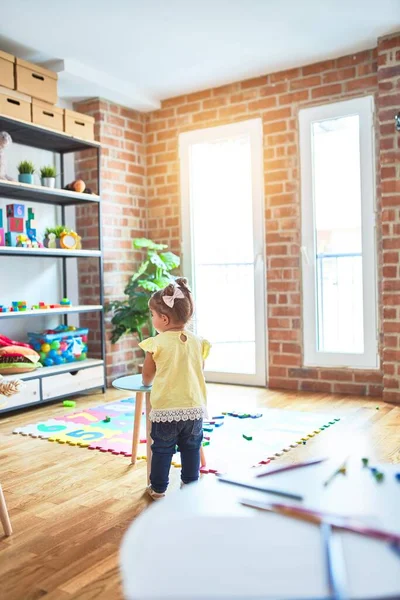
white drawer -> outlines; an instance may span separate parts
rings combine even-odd
[[[104,386],[104,369],[102,365],[93,367],[46,377],[42,378],[42,394],[43,400],[54,398],[80,392],[92,388]]]
[[[32,403],[36,403],[40,401],[40,388],[39,379],[33,379],[24,382],[24,386],[22,390],[17,394],[8,398],[4,396],[0,396],[0,411],[7,410],[23,405]],[[11,376],[5,379],[14,379]],[[14,378],[17,379],[19,375],[15,375]]]

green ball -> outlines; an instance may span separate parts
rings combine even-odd
[[[79,355],[79,360],[84,361],[82,360],[86,360],[87,356],[87,354],[83,352],[82,352],[80,356]]]
[[[47,357],[47,353],[43,352],[41,352],[39,353],[40,357],[40,361],[42,364]]]
[[[56,350],[58,350],[60,347],[60,342],[56,340],[55,340],[53,341],[52,341],[50,345],[51,349]]]

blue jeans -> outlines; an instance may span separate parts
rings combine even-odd
[[[203,419],[196,420],[165,422],[152,422],[151,437],[153,441],[152,447],[152,456],[150,480],[151,485],[154,491],[158,493],[164,493],[168,487],[169,481],[169,474],[172,458],[177,445],[181,455],[181,462],[182,466],[181,477],[182,481],[186,484],[197,481],[199,477],[200,461],[200,450],[203,437]]]

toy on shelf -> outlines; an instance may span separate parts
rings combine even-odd
[[[35,305],[31,305],[31,310],[42,310],[59,309],[73,306],[71,302],[68,298],[64,298],[58,303],[46,303],[42,301]],[[5,312],[24,312],[28,310],[27,303],[26,301],[12,301],[11,306],[8,307],[0,304],[0,313]]]
[[[0,348],[0,374],[6,375],[29,372],[35,370],[41,366],[39,362],[40,357],[38,353],[30,347],[15,345],[11,345]]]
[[[47,366],[60,365],[66,363],[85,360],[87,357],[87,351],[88,329],[80,328],[76,328],[72,326],[60,325],[56,329],[38,333],[32,332],[28,333],[28,339],[32,346],[40,355],[40,361],[42,365]]]
[[[11,181],[15,181],[14,179],[6,174],[6,162],[5,149],[12,143],[12,139],[8,132],[2,131],[0,134],[0,180]]]
[[[66,227],[62,226],[57,226],[53,228],[46,228],[44,240],[44,246],[49,249],[53,248],[58,248],[72,250],[78,250],[82,249],[81,238],[77,233],[70,229]]]
[[[4,210],[0,209],[0,246],[6,246],[5,233],[3,221],[3,211]]]
[[[32,209],[28,207],[28,217],[25,222],[26,228],[26,234],[24,231],[25,205],[14,203],[6,206],[8,230],[4,237],[5,244],[10,247],[42,248],[43,244],[37,240],[36,220]],[[5,245],[1,243],[2,237],[2,231],[0,227],[0,245]],[[2,216],[1,214],[0,223],[2,228]]]
[[[79,193],[93,194],[93,191],[89,188],[88,188],[83,180],[74,180],[74,181],[68,184],[64,187],[65,190],[72,191]]]

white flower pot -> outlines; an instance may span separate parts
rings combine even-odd
[[[49,177],[47,178],[42,178],[41,181],[42,186],[50,188],[55,188],[55,181],[56,181],[54,177]]]

